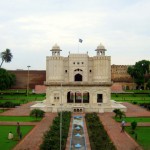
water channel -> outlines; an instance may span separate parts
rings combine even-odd
[[[72,131],[72,136],[70,144],[70,150],[86,150],[85,140],[84,127],[83,117],[81,116],[73,116]]]

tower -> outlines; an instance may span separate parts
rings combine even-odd
[[[105,52],[106,50],[104,46],[100,43],[100,45],[98,45],[96,50],[94,51],[97,51],[97,56],[101,55],[105,56]]]
[[[55,44],[50,51],[52,51],[52,56],[60,56],[60,51],[61,51],[60,47],[56,44]]]

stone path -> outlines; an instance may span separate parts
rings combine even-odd
[[[30,102],[26,104],[23,104],[23,105],[16,107],[18,108],[13,108],[0,114],[2,116],[29,116],[30,112],[30,106],[36,103],[34,102]]]
[[[102,123],[110,138],[114,144],[116,146],[117,150],[135,150],[137,147],[137,150],[140,150],[141,149],[139,145],[127,134],[124,132],[123,134],[121,131],[120,123],[117,123],[113,118],[112,120],[112,116],[114,116],[114,114],[112,113],[105,113],[103,114],[99,114],[100,119],[102,122]]]
[[[145,116],[150,117],[150,111],[148,111],[145,109],[137,105],[134,105],[130,103],[125,102],[123,103],[122,104],[127,107],[127,109],[126,116],[128,117],[132,117],[136,116],[134,117],[138,116],[137,117],[143,116],[147,117]]]
[[[112,118],[114,115],[114,113],[102,113],[104,114],[99,114],[99,117],[102,122],[103,125],[107,132],[117,149],[118,150],[139,150],[143,149],[135,142],[135,140],[130,137],[126,132],[122,133],[120,132],[121,130],[120,123],[117,122],[113,119]],[[126,114],[128,117],[135,116],[135,117],[142,116],[150,117],[150,112],[145,109],[140,107],[136,105],[134,105],[126,102],[122,104],[127,107],[127,111]],[[139,123],[139,125],[149,126],[150,124],[150,123]],[[128,123],[127,125],[129,125]]]
[[[43,135],[49,128],[52,123],[53,119],[55,118],[57,114],[55,113],[46,113],[45,117],[42,120],[39,124],[35,126],[29,134],[27,134],[25,138],[21,140],[13,150],[39,150],[41,144],[43,139],[42,140]]]

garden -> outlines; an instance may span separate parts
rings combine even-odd
[[[125,113],[118,109],[116,109],[114,110],[115,116],[116,117],[112,117],[118,122],[122,122],[123,119],[126,123],[125,131],[135,140],[136,140],[138,144],[139,142],[139,144],[144,150],[148,150],[150,149],[149,136],[150,130],[150,126],[138,126],[138,123],[150,123],[150,117],[126,117]],[[119,115],[122,114],[121,116]]]
[[[106,150],[116,150],[115,146],[114,146],[109,137],[102,124],[99,119],[99,118],[96,113],[89,113],[91,114],[86,114],[85,118],[87,126],[88,133],[91,147],[92,150],[101,150],[99,149]]]
[[[60,112],[57,117],[53,120],[53,122],[48,131],[44,134],[43,141],[43,142],[40,147],[41,150],[59,150],[60,148],[60,127],[61,121],[60,123],[61,117],[60,119],[61,115]],[[66,145],[69,129],[71,117],[71,112],[63,112],[62,115],[62,130],[61,145],[61,149],[64,150],[65,150],[66,146]]]
[[[4,125],[6,126],[0,126],[0,149],[3,150],[8,150],[13,149],[14,146],[19,142],[17,136],[16,129],[17,127],[13,125],[8,125],[10,126]],[[22,137],[23,137],[27,134],[32,130],[33,126],[21,126]],[[11,131],[13,133],[14,137],[13,139],[9,140],[8,137],[8,133]]]

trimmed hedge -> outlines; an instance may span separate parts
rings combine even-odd
[[[142,103],[138,105],[140,106],[144,108],[145,108],[150,111],[150,103]]]
[[[116,150],[115,146],[114,146],[106,132],[96,113],[89,113],[91,114],[86,114],[85,116],[88,132],[89,137],[90,141],[91,149],[94,150]]]
[[[0,107],[5,108],[14,108],[16,106],[20,106],[20,104],[19,103],[7,102],[3,102],[5,103],[0,103]]]
[[[48,130],[45,134],[44,133],[43,142],[40,147],[40,150],[59,150],[60,148],[60,112],[57,117],[53,120],[53,124],[50,127],[49,132]],[[62,143],[61,141],[62,145],[62,150],[65,150],[66,146],[66,145],[69,129],[71,117],[71,112],[63,112],[62,117]]]

